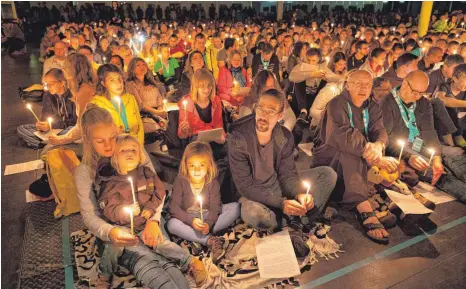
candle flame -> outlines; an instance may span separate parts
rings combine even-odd
[[[166,104],[167,102],[167,100],[165,99],[163,99],[163,104]]]
[[[128,181],[131,182],[132,182],[132,177],[128,177]]]
[[[398,140],[397,142],[399,146],[400,146],[404,147],[405,143],[403,140]]]
[[[185,108],[186,108],[188,102],[186,101],[188,100],[183,100],[183,102],[182,103]]]
[[[133,211],[132,210],[130,207],[124,207],[124,211],[129,214],[132,214]]]
[[[30,103],[29,103],[25,106],[30,110],[32,110],[32,107]]]
[[[432,154],[430,155],[434,155],[435,154],[435,150],[433,149],[428,149],[428,151]]]
[[[200,195],[196,195],[198,196],[196,197],[199,203],[202,204],[202,197]]]
[[[309,190],[311,188],[311,184],[309,182],[305,181],[303,181],[303,185]]]
[[[47,120],[50,124],[51,123],[53,122],[53,118],[52,117],[48,117]]]

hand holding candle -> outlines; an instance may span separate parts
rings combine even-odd
[[[203,214],[202,202],[202,198],[199,194],[197,197],[197,201],[198,200],[200,207],[200,218],[203,223],[204,223]]]
[[[29,102],[26,106],[28,110],[29,109],[36,119],[38,123],[40,121],[37,116],[32,109],[32,106]]]
[[[401,162],[402,155],[405,143],[403,140],[398,140],[398,145],[401,146],[401,149],[399,157],[398,162]]]
[[[432,162],[433,156],[434,158],[435,151],[433,149],[429,149],[429,151],[431,154],[431,156],[429,160],[429,168]],[[428,170],[427,168],[424,174],[425,177],[426,175]]]
[[[126,207],[124,208],[125,212],[127,212],[130,216],[130,229],[131,235],[134,235],[134,224],[133,211],[130,207]]]

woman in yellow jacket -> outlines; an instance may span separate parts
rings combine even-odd
[[[105,109],[110,112],[116,125],[119,127],[121,132],[125,132],[137,137],[140,143],[144,146],[144,132],[138,104],[134,96],[125,92],[125,86],[123,72],[116,66],[112,64],[105,64],[98,68],[98,83],[96,89],[97,95],[89,102],[95,104],[100,107]]]

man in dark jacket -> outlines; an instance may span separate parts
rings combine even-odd
[[[345,187],[341,203],[350,210],[356,208],[363,220],[363,226],[369,238],[377,242],[387,242],[388,233],[380,223],[374,213],[368,200],[373,184],[368,181],[367,176],[368,169],[373,165],[391,172],[398,170],[398,163],[396,159],[383,156],[385,146],[388,142],[388,137],[383,123],[381,110],[377,104],[369,98],[372,88],[372,77],[368,71],[357,70],[349,74],[345,90],[338,96],[329,102],[324,116],[321,122],[320,134],[313,150],[314,156],[312,167],[330,165],[338,174],[338,178]]]
[[[410,53],[405,53],[399,57],[395,63],[391,66],[387,72],[382,75],[382,77],[389,80],[392,87],[394,88],[400,86],[404,78],[412,71],[418,70],[417,66],[418,58],[414,55]]]
[[[280,81],[279,64],[279,58],[275,55],[273,47],[269,43],[265,43],[262,48],[260,53],[254,56],[252,63],[252,76],[255,77],[260,71],[267,70],[274,73],[278,81]]]
[[[283,93],[275,89],[270,89],[261,94],[255,106],[255,113],[244,118],[234,125],[228,144],[229,157],[228,157],[233,180],[241,196],[241,214],[243,221],[255,228],[265,230],[281,229],[283,217],[302,228],[321,212],[335,186],[336,174],[330,167],[321,167],[304,171],[298,174],[293,157],[294,141],[290,131],[277,123],[284,115],[285,98]],[[312,184],[312,188],[307,195],[306,191]],[[307,216],[300,220],[296,216]]]

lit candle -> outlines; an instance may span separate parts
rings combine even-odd
[[[429,149],[429,151],[431,154],[431,156],[429,162],[429,168],[433,159],[433,157],[435,153],[436,152],[432,149]],[[424,174],[425,177],[426,175],[428,170],[427,168]]]
[[[419,44],[422,44],[422,40],[421,41],[420,39]]]
[[[380,39],[376,36],[375,39],[376,40]]]
[[[334,27],[334,23],[331,23],[331,27]]]
[[[119,96],[115,96],[112,98],[114,98],[118,106],[118,111],[120,117],[121,114],[121,98]]]
[[[32,105],[28,103],[26,106],[32,113],[36,119],[37,121],[38,123],[39,121],[39,120],[37,116],[32,109]]]
[[[187,42],[185,40],[184,45],[185,46],[187,46]]]
[[[187,105],[188,101],[187,100],[183,100],[182,105],[183,103],[185,114],[185,119],[187,122]]]
[[[330,60],[330,57],[326,56],[328,57],[325,57],[326,63],[328,64]]]
[[[161,59],[162,57],[162,55],[160,54],[158,54],[158,58]]]
[[[135,191],[133,181],[134,180],[130,177],[128,177],[128,181],[130,182],[132,192],[133,202],[136,203],[137,203],[136,197],[135,195]]]
[[[330,87],[332,91],[332,93],[336,93],[337,89],[336,85],[331,85]]]
[[[464,20],[461,24],[462,28],[464,28],[465,23]]]
[[[398,161],[401,162],[401,159],[405,143],[403,140],[398,140],[398,145],[401,146],[401,149]]]
[[[117,35],[115,34],[113,34],[113,37],[117,37]]]
[[[191,39],[193,37],[190,35],[188,35],[188,38]]]
[[[163,110],[166,111],[167,111],[167,99],[163,99]]]
[[[199,195],[197,195],[197,199],[200,205],[200,214],[201,220],[204,224],[203,218],[203,214],[202,203],[202,197]]]
[[[44,91],[48,91],[48,85],[45,81],[43,85]]]
[[[405,38],[403,37],[402,36],[401,41],[404,42]]]
[[[457,50],[455,50],[457,49],[453,50],[453,54],[457,54]]]
[[[344,41],[341,41],[341,46],[345,45],[344,44]]]
[[[130,229],[131,235],[134,235],[134,227],[133,212],[131,208],[130,207],[126,207],[124,208],[125,212],[127,212],[130,216]]]
[[[53,118],[52,117],[48,117],[47,119],[49,126],[51,133],[52,131],[52,126]]]
[[[311,189],[311,184],[309,182],[305,181],[303,181],[304,186],[307,188],[306,195],[306,196],[309,195],[310,187]]]
[[[103,57],[103,60],[105,64],[106,62],[106,57]]]

